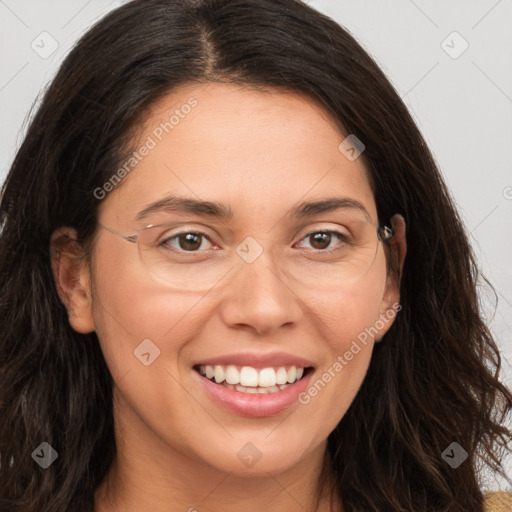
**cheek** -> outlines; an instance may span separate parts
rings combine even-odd
[[[110,257],[106,250],[96,258],[102,263],[94,266],[93,277],[93,300],[96,331],[107,363],[115,382],[129,372],[140,373],[146,367],[145,363],[159,360],[171,369],[176,368],[177,357],[181,349],[181,340],[191,339],[195,331],[200,329],[202,323],[194,318],[197,316],[197,305],[201,298],[198,294],[177,293],[158,285],[141,269],[137,268],[136,253],[130,254],[135,260],[125,256],[124,260]],[[140,357],[149,352],[150,356]]]
[[[183,382],[187,377],[181,353],[187,344],[204,326],[204,318],[201,314],[201,297],[196,294],[175,293],[158,285],[142,272],[138,273],[136,268],[128,266],[128,262],[109,262],[105,259],[100,268],[96,268],[94,274],[95,292],[94,312],[98,338],[108,367],[115,383],[117,412],[120,421],[136,430],[136,435],[141,438],[147,434],[141,425],[148,423],[162,438],[171,437],[180,445],[187,446],[192,441],[184,439],[191,428],[182,412],[191,408],[190,395],[183,391]]]
[[[364,339],[364,333],[371,332],[379,319],[386,285],[386,267],[384,257],[377,259],[368,273],[358,281],[338,290],[310,290],[305,297],[305,301],[316,319],[317,328],[322,330],[323,336],[331,350],[337,353],[342,353],[350,349],[351,341]]]
[[[306,406],[310,405],[318,410],[327,411],[324,415],[326,432],[330,432],[341,419],[353,401],[366,375],[372,354],[376,324],[380,318],[379,314],[386,281],[385,259],[381,258],[374,266],[369,273],[354,286],[348,286],[344,289],[332,292],[310,293],[307,300],[315,319],[316,331],[321,333],[321,340],[318,344],[322,362],[315,378],[301,400]]]

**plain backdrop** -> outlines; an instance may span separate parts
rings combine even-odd
[[[346,28],[371,53],[390,79],[412,113],[433,153],[459,207],[483,271],[495,287],[499,303],[495,309],[492,293],[481,291],[482,305],[503,354],[503,380],[512,388],[512,217],[512,0],[320,0],[309,0],[308,4],[328,15]],[[24,122],[38,94],[55,73],[62,60],[79,36],[110,10],[122,4],[122,0],[0,0],[0,183],[3,181],[24,133]]]

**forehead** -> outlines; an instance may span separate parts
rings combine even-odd
[[[120,185],[103,200],[100,206],[100,214],[131,220],[148,205],[171,195],[229,204],[236,217],[257,217],[262,221],[278,214],[303,201],[335,196],[348,197],[364,204],[372,219],[376,218],[375,205],[363,157],[350,161],[338,147],[345,137],[334,121],[320,105],[304,95],[276,90],[257,90],[232,84],[188,84],[177,89],[154,103],[136,127],[133,138],[135,154],[120,164],[127,170]]]

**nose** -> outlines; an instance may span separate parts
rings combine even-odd
[[[242,260],[235,266],[224,287],[225,291],[220,309],[222,318],[226,325],[232,328],[243,328],[255,331],[260,335],[271,334],[283,326],[293,327],[300,319],[303,312],[302,302],[298,294],[298,290],[294,290],[292,285],[280,271],[273,261],[270,251],[264,251],[252,264]]]

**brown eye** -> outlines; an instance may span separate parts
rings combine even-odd
[[[319,231],[310,233],[303,238],[303,241],[308,240],[311,248],[317,250],[322,251],[328,249],[332,247],[331,243],[337,240],[342,242],[342,243],[347,241],[347,237],[341,233],[336,231],[328,230],[323,231]]]
[[[330,244],[332,237],[330,233],[319,232],[311,235],[309,235],[310,241],[313,248],[318,249],[327,249]]]
[[[182,232],[166,238],[159,244],[166,248],[174,249],[178,251],[195,252],[203,246],[203,242],[206,238],[209,242],[209,238],[203,233],[191,232]]]
[[[194,250],[200,248],[202,240],[200,234],[192,233],[185,233],[187,234],[182,234],[178,236],[178,242],[181,249],[186,250]]]

